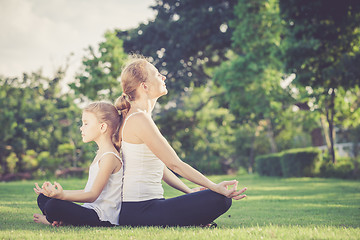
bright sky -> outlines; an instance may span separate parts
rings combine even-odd
[[[155,0],[50,0],[0,0],[0,75],[8,77],[13,77],[20,76],[24,72],[30,73],[30,72],[42,69],[45,76],[51,77],[57,68],[65,65],[67,57],[72,53],[75,55],[70,58],[70,67],[66,78],[69,82],[80,66],[81,60],[85,53],[84,49],[91,45],[96,47],[99,42],[103,40],[103,36],[106,30],[121,29],[123,30],[135,27],[144,22],[154,19],[155,13],[149,6],[154,5]]]

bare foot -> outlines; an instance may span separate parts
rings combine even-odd
[[[50,225],[50,224],[47,220],[45,215],[39,214],[34,214],[33,217],[34,217],[33,221],[37,223],[42,223],[46,225]]]
[[[66,225],[62,222],[64,221],[53,221],[53,223],[51,225],[55,227],[63,226]]]

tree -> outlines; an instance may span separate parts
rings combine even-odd
[[[235,0],[200,0],[196,1],[186,0],[156,0],[156,4],[152,8],[157,12],[156,19],[131,30],[125,31],[118,31],[118,37],[124,41],[124,48],[127,53],[133,52],[142,54],[151,57],[156,67],[162,70],[167,77],[167,82],[170,91],[170,95],[181,93],[192,84],[196,87],[204,85],[213,77],[208,69],[219,65],[226,57],[225,55],[231,45],[231,39],[232,30],[228,28],[228,21],[234,17],[233,8],[236,2]]]
[[[279,14],[278,1],[274,0],[271,1],[261,0],[252,1],[248,0],[240,0],[235,8],[235,12],[236,18],[230,22],[230,27],[234,28],[232,48],[234,52],[230,61],[223,63],[221,67],[217,69],[214,76],[215,82],[225,89],[225,99],[228,103],[231,110],[239,122],[248,123],[255,129],[266,128],[272,152],[276,152],[278,149],[275,139],[274,130],[275,119],[279,119],[282,112],[292,104],[293,100],[285,89],[281,87],[280,83],[284,76],[282,70],[283,66],[281,61],[282,51],[280,44],[281,40],[282,28],[281,20]],[[257,129],[253,134],[260,135]],[[252,157],[250,169],[254,162]],[[252,142],[255,144],[255,137]]]
[[[164,105],[159,113],[155,116],[155,120],[160,127],[160,130],[176,151],[183,160],[203,172],[209,174],[221,174],[230,172],[239,167],[237,159],[236,149],[236,140],[234,122],[235,118],[226,108],[222,108],[214,96],[214,92],[220,94],[222,90],[210,83],[202,87],[194,87],[190,86],[189,90],[182,95],[175,105],[170,106]]]
[[[29,74],[25,74],[20,78],[12,78],[0,77],[0,123],[4,128],[0,133],[0,155],[1,173],[32,172],[38,171],[55,170],[60,165],[65,166],[77,164],[78,165],[87,160],[77,155],[77,150],[81,150],[82,144],[81,138],[78,127],[80,119],[80,109],[74,102],[74,97],[71,93],[65,94],[61,93],[60,86],[65,73],[65,69],[59,68],[54,77],[50,78],[44,77],[40,71]],[[64,158],[59,151],[64,144],[70,144],[72,151],[68,151],[69,154]]]
[[[333,163],[335,163],[334,140],[334,118],[338,107],[335,105],[338,88],[351,89],[360,84],[360,51],[359,47],[360,39],[360,5],[357,1],[349,0],[340,1],[332,0],[301,1],[297,0],[280,0],[281,15],[286,22],[287,29],[284,40],[286,68],[288,72],[296,74],[295,82],[300,85],[312,87],[313,91],[308,95],[315,100],[315,105],[320,112],[325,115],[328,124],[330,143],[328,147],[332,158]]]
[[[96,52],[90,45],[87,50],[89,55],[83,58],[83,68],[76,78],[75,82],[68,85],[75,91],[77,96],[83,99],[99,100],[100,99],[111,99],[112,101],[120,95],[121,91],[120,84],[118,79],[121,73],[122,68],[128,56],[124,53],[121,40],[117,38],[115,33],[109,31],[105,33],[105,41],[101,42]]]

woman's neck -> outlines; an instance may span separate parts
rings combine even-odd
[[[142,100],[138,100],[131,102],[131,107],[133,110],[134,111],[143,111],[147,113],[151,113],[153,110],[156,103],[157,99],[146,99]]]

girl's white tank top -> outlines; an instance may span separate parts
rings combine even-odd
[[[108,221],[115,225],[119,225],[119,216],[121,208],[121,199],[123,180],[123,163],[121,159],[118,155],[113,152],[105,152],[99,159],[98,161],[92,164],[89,169],[89,178],[84,190],[86,192],[90,191],[97,176],[99,171],[99,162],[104,155],[109,154],[113,154],[119,159],[122,164],[121,168],[118,172],[111,174],[107,183],[103,190],[95,201],[91,203],[85,203],[81,206],[95,210],[98,216],[101,221]]]
[[[122,157],[124,164],[123,201],[126,202],[133,202],[144,201],[152,199],[158,199],[163,198],[164,191],[161,182],[163,176],[164,164],[147,146],[146,144],[134,144],[123,141],[121,143]],[[140,112],[136,112],[129,115],[125,120],[122,129],[122,138],[123,140],[123,131],[127,121],[130,117]]]

